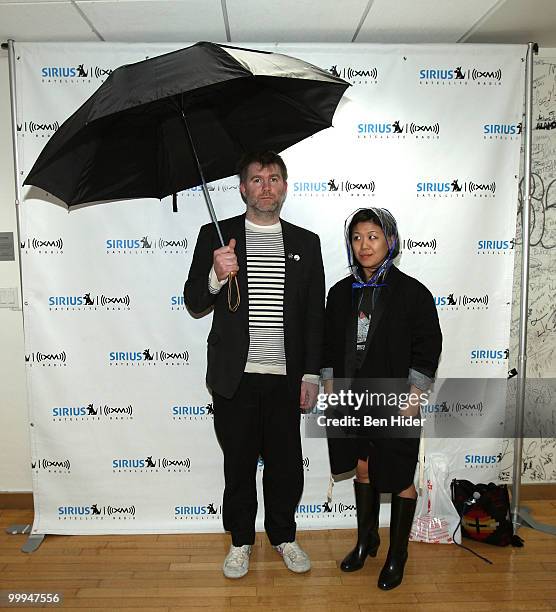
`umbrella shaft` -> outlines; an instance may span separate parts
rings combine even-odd
[[[193,154],[199,173],[202,182],[201,184],[206,203],[213,223],[214,223],[218,236],[222,246],[226,246],[219,226],[219,225],[209,192],[206,183],[202,169],[193,141],[187,120],[183,109],[180,105],[180,110],[182,118],[188,138]]]

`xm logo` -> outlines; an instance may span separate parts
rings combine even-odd
[[[35,237],[31,238],[25,239],[20,242],[21,250],[27,254],[33,253],[41,255],[50,254],[48,255],[53,255],[63,254],[64,243],[61,237],[56,238]]]
[[[49,138],[55,131],[59,129],[59,124],[57,121],[49,122],[43,122],[39,123],[32,121],[26,121],[20,124],[17,124],[16,128],[17,132],[23,136],[27,133],[34,135],[37,138]]]
[[[25,355],[25,362],[28,367],[38,366],[47,367],[65,367],[67,364],[67,356],[66,352],[62,350],[62,351],[55,353],[43,353],[39,351],[34,352]]]
[[[39,458],[31,462],[31,468],[37,473],[42,471],[44,472],[56,474],[71,474],[71,463],[69,459],[55,460],[43,458]]]
[[[480,254],[490,255],[499,254],[511,254],[515,247],[515,239],[505,240],[484,239],[477,241],[477,253]]]
[[[418,239],[412,238],[402,239],[402,250],[410,251],[415,254],[422,255],[427,255],[436,254],[437,248],[437,239],[434,237],[428,239],[424,239],[421,237]]]
[[[209,420],[214,414],[214,410],[212,402],[205,405],[175,405],[171,407],[171,416],[174,421],[198,421]]]

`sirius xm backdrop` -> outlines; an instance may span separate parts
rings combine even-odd
[[[209,218],[199,187],[178,194],[178,213],[173,213],[171,199],[110,202],[70,211],[39,190],[25,187],[20,216],[25,318],[25,346],[31,419],[35,514],[34,533],[122,533],[220,531],[223,484],[221,451],[214,435],[211,397],[205,385],[206,344],[211,315],[196,321],[184,307],[182,292],[198,230]],[[283,217],[320,234],[328,288],[348,273],[343,234],[345,218],[358,207],[377,206],[389,208],[399,221],[402,244],[398,267],[424,282],[434,294],[444,338],[439,378],[504,379],[507,373],[516,209],[524,83],[525,46],[469,45],[392,46],[362,45],[282,45],[271,48],[309,61],[352,83],[334,116],[334,125],[284,152],[290,176]],[[97,89],[114,68],[187,45],[101,44],[17,44],[16,52],[18,150],[22,183],[46,142],[65,120]],[[327,499],[329,464],[325,439],[304,437],[305,490],[296,514],[300,529],[354,526],[351,482],[337,483],[332,500]],[[446,453],[452,475],[480,481],[495,480],[499,441],[483,437],[483,421],[499,408],[472,396],[438,407],[446,419],[458,416],[463,406],[474,413],[475,437],[426,440],[425,450]],[[218,217],[225,218],[244,211],[235,176],[209,185]],[[262,459],[258,467],[259,478],[265,469]]]

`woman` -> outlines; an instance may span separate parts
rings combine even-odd
[[[337,283],[329,291],[326,310],[325,366],[322,372],[327,392],[332,390],[332,379],[351,379],[351,391],[373,391],[371,379],[403,379],[406,391],[413,394],[408,406],[399,406],[401,415],[418,417],[421,394],[428,390],[436,371],[441,350],[442,338],[434,300],[427,288],[415,279],[399,271],[393,264],[400,245],[396,221],[387,209],[370,208],[357,210],[346,224],[346,239],[351,275]],[[354,571],[362,568],[367,556],[376,556],[379,544],[378,528],[380,503],[380,492],[392,492],[389,551],[378,581],[379,588],[386,590],[397,587],[402,582],[410,530],[415,510],[417,494],[413,481],[418,454],[419,438],[367,437],[358,430],[358,437],[351,435],[342,439],[329,437],[329,451],[333,475],[356,469],[354,485],[357,511],[358,537],[356,546],[345,558],[340,566],[343,571]]]

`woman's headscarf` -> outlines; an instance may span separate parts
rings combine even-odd
[[[353,284],[353,288],[372,287],[383,286],[385,277],[387,272],[392,265],[394,260],[400,252],[400,243],[396,219],[387,209],[383,208],[369,207],[371,208],[360,208],[347,218],[345,224],[345,238],[350,271],[354,275],[358,282]],[[365,281],[361,271],[361,267],[354,255],[351,243],[350,228],[356,224],[365,221],[371,222],[380,226],[387,241],[388,248],[388,252],[384,260],[379,266],[369,281]]]

